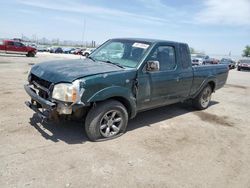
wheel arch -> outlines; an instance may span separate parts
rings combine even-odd
[[[113,86],[113,87],[106,88],[98,92],[94,95],[88,100],[88,103],[92,103],[92,104],[104,101],[109,100],[111,99],[116,100],[123,104],[126,108],[130,119],[136,116],[136,100],[133,95],[129,91],[127,88],[125,88],[117,86]]]
[[[196,92],[192,97],[193,98],[194,98],[199,95],[200,92],[208,85],[210,85],[211,89],[212,87],[212,92],[215,92],[216,88],[216,78],[214,77],[209,77],[205,80],[204,80]]]
[[[210,86],[212,90],[212,92],[215,92],[215,85],[216,87],[215,81],[212,80],[210,81],[206,84],[210,85]]]

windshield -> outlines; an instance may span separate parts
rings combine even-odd
[[[117,64],[124,67],[128,67],[135,68],[139,63],[148,49],[150,48],[151,43],[138,41],[134,40],[123,40],[118,39],[116,40],[111,40],[107,42],[102,46],[93,52],[90,56],[93,59],[97,61],[110,62]]]
[[[232,60],[230,59],[221,59],[220,63],[224,64],[228,64],[232,63]]]

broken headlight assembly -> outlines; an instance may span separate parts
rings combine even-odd
[[[84,89],[82,88],[80,88],[80,82],[77,80],[72,83],[73,84],[69,83],[60,83],[55,85],[52,94],[52,98],[56,100],[62,101],[64,102],[77,103],[81,102],[81,97],[84,91]]]

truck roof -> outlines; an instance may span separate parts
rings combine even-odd
[[[172,41],[157,39],[143,38],[114,38],[111,40],[134,40],[142,42],[156,43],[163,42],[171,43],[180,44],[187,44],[185,43]]]
[[[18,41],[8,39],[5,39],[1,41],[8,42],[16,42]]]

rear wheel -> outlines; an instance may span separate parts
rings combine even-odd
[[[207,85],[199,94],[194,100],[193,98],[193,103],[194,107],[195,107],[200,110],[206,109],[209,105],[211,98],[212,93],[212,89],[210,85]]]
[[[241,68],[239,67],[236,69],[239,71],[241,71]]]
[[[115,100],[109,100],[99,103],[94,107],[90,110],[86,118],[85,125],[85,130],[88,138],[92,141],[100,141],[115,138],[123,134],[126,130],[127,125],[128,121],[128,114],[126,109],[123,104]]]
[[[29,53],[25,55],[28,57],[34,57],[35,56],[34,52],[27,52]]]

